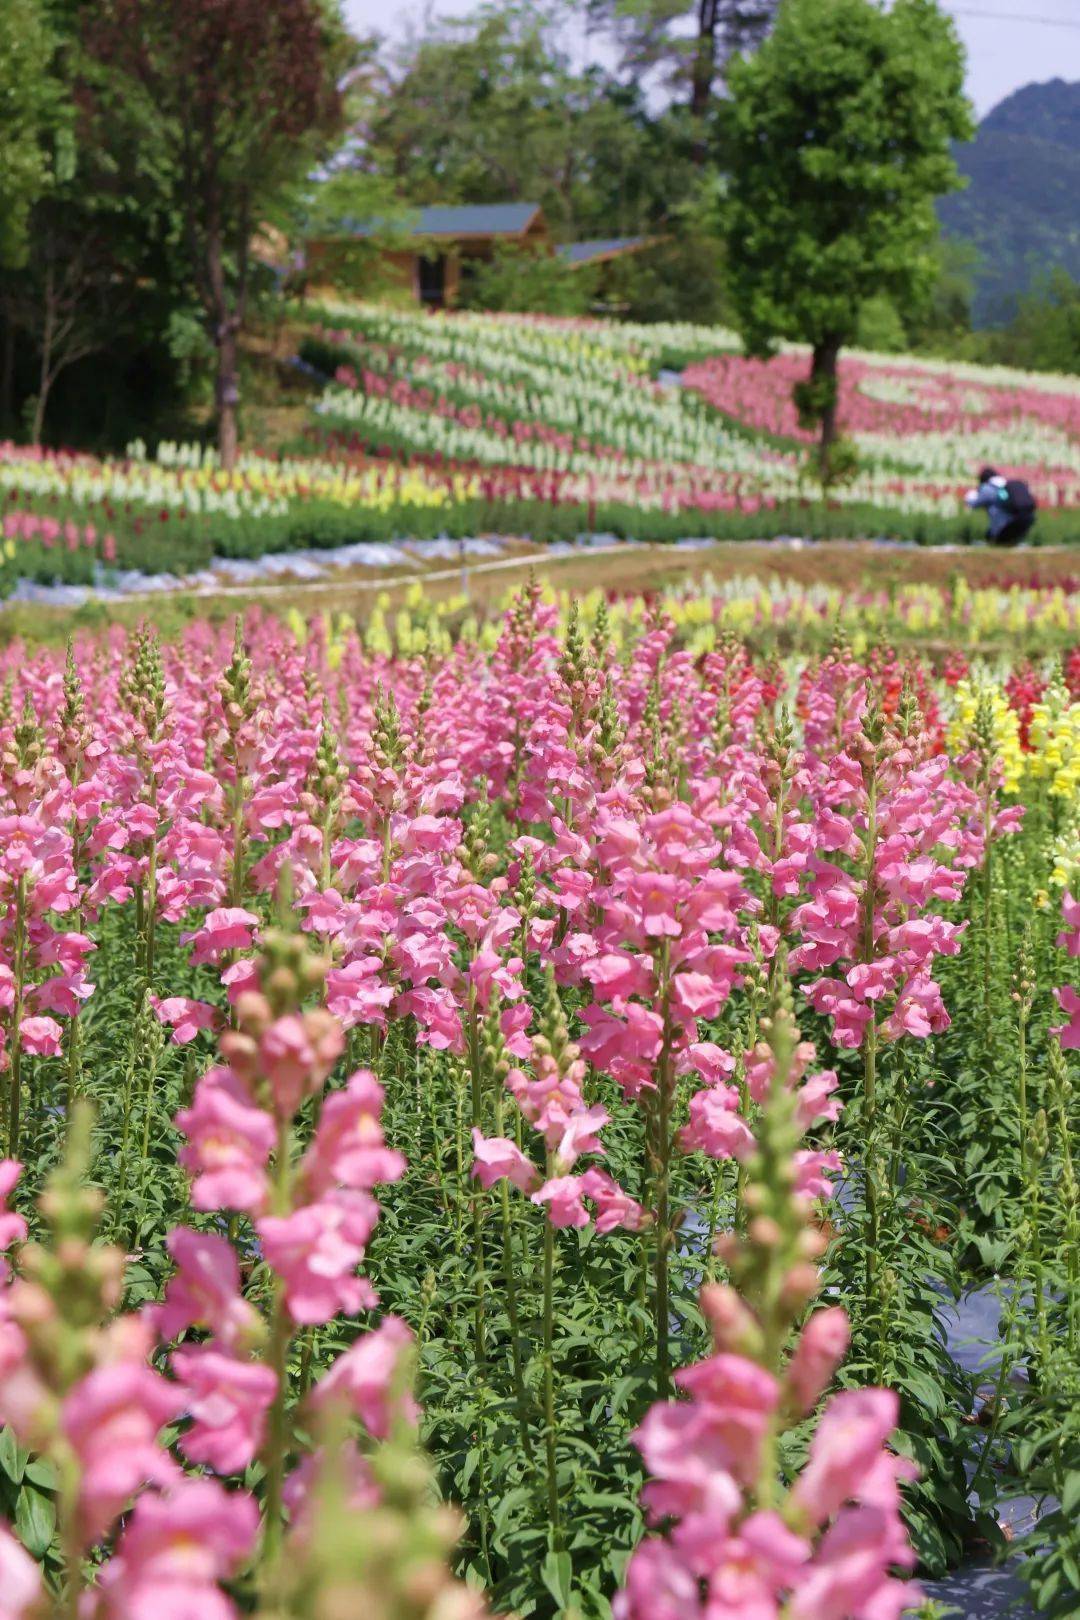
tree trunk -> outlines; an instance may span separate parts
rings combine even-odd
[[[840,339],[830,337],[815,345],[813,349],[810,382],[818,408],[820,424],[819,456],[824,481],[827,481],[832,447],[838,438],[838,361],[841,345]]]
[[[53,379],[53,347],[56,329],[55,280],[51,258],[47,265],[44,284],[44,315],[42,328],[38,390],[35,398],[31,429],[31,443],[36,446],[41,442],[46,407]]]
[[[211,320],[217,361],[215,396],[219,453],[222,465],[227,470],[232,470],[237,460],[238,438],[237,408],[239,403],[238,336],[241,323],[240,313],[228,294],[221,233],[215,221],[208,230],[206,240],[206,308]]]
[[[10,310],[5,308],[4,315],[3,348],[0,354],[0,428],[6,433],[10,434],[14,412],[14,369],[15,347],[15,324]]]
[[[232,320],[226,317],[217,330],[217,358],[216,403],[218,426],[218,443],[221,462],[224,469],[231,471],[237,461],[238,443],[237,407],[239,400],[236,329]]]
[[[716,66],[717,35],[719,0],[698,0],[697,9],[698,24],[691,78],[690,110],[695,130],[691,150],[693,161],[700,166],[707,157],[707,144],[704,122],[710,105]]]

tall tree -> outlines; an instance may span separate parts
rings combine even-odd
[[[0,9],[0,266],[20,263],[26,252],[28,214],[37,198],[47,187],[50,175],[50,155],[47,142],[57,114],[57,87],[49,71],[56,42],[41,0],[5,0]]]
[[[225,466],[235,464],[238,438],[239,338],[245,321],[251,280],[253,234],[271,220],[285,190],[300,181],[341,132],[342,109],[337,79],[347,63],[345,34],[336,11],[324,0],[102,0],[87,13],[84,35],[89,92],[118,169],[129,175],[135,192],[175,222],[176,248],[183,255],[216,352],[216,401],[220,455]]]
[[[654,161],[653,122],[641,98],[618,84],[598,66],[576,71],[561,46],[566,0],[494,0],[463,17],[444,20],[402,51],[384,94],[373,104],[365,127],[361,163],[392,179],[402,199],[411,204],[514,200],[540,203],[555,233],[565,235],[632,233],[645,227],[663,205],[665,183],[672,177]]]
[[[970,138],[973,125],[964,92],[964,54],[954,28],[934,0],[895,0],[890,10],[877,0],[782,0],[775,28],[758,53],[731,63],[725,120],[730,181],[726,210],[730,291],[745,344],[752,353],[768,354],[780,338],[812,345],[811,372],[795,397],[805,421],[819,424],[822,479],[828,480],[837,433],[837,375],[840,350],[855,339],[860,311],[869,299],[885,295],[902,310],[926,297],[934,285],[938,231],[934,199],[960,184],[950,143]]]
[[[660,72],[669,90],[684,100],[691,118],[691,149],[695,163],[703,163],[708,151],[707,121],[712,109],[717,81],[732,53],[748,51],[761,43],[775,16],[779,0],[587,0],[592,27],[610,29],[619,45],[622,68],[636,76]]]

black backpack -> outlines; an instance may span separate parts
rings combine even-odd
[[[1037,503],[1026,482],[1020,479],[1007,479],[1005,486],[1005,497],[1008,508],[1015,517],[1024,517],[1034,514],[1037,508]]]

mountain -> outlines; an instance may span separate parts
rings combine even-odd
[[[1060,264],[1080,281],[1080,83],[1056,79],[1046,83],[1026,85],[998,104],[981,122],[974,142],[957,149],[957,163],[970,182],[965,190],[940,200],[939,211],[945,234],[973,241],[982,256],[976,272],[975,324],[985,326],[1010,319],[1019,297],[1039,275]]]

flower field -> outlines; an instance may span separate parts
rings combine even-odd
[[[198,622],[172,643],[114,628],[67,651],[13,643],[0,656],[1,1130],[0,1205],[0,1614],[13,1620],[335,1619],[474,1620],[485,1614],[608,1620],[888,1620],[923,1604],[918,1581],[1009,1547],[999,1521],[1011,1496],[1039,1503],[1019,1561],[1038,1614],[1072,1616],[1080,1606],[1080,1200],[1076,1166],[1080,1120],[1080,659],[1074,595],[1036,589],[832,593],[740,583],[644,599],[592,594],[561,602],[528,585],[496,620],[381,605],[369,622],[250,616],[232,632]],[[1000,1332],[975,1371],[943,1332],[951,1309],[971,1295],[997,1300]],[[231,495],[204,467],[160,473],[180,509]],[[252,480],[252,501],[308,499],[292,466]],[[99,489],[111,474],[70,459],[69,486]]]
[[[860,474],[824,506],[805,477],[807,444],[794,416],[790,389],[806,367],[806,355],[791,351],[765,364],[737,355],[732,334],[712,328],[478,315],[429,316],[331,302],[292,308],[288,317],[315,392],[303,429],[271,452],[249,451],[230,474],[197,445],[133,445],[122,459],[0,445],[0,593],[19,578],[87,584],[114,566],[175,573],[203,570],[214,557],[241,557],[369,540],[506,533],[553,540],[591,531],[655,540],[709,536],[736,540],[780,535],[889,536],[927,542],[981,538],[981,522],[960,503],[980,462],[991,461],[1029,479],[1040,500],[1039,536],[1054,543],[1075,540],[1080,497],[1080,385],[1071,380],[936,362],[854,355],[841,360],[841,425],[859,447]],[[682,371],[682,385],[658,377],[671,366]]]
[[[307,313],[318,324],[305,352],[336,378],[314,410],[337,445],[489,470],[513,468],[522,478],[555,478],[558,500],[689,514],[759,515],[759,523],[805,498],[802,449],[810,440],[797,423],[791,389],[806,373],[807,354],[792,349],[765,363],[736,354],[734,335],[719,329],[547,321],[476,315],[440,319],[335,305]],[[857,513],[895,513],[909,520],[953,520],[979,461],[995,460],[1035,484],[1046,509],[1072,512],[1080,502],[1080,387],[1074,379],[1027,376],[1003,369],[853,355],[841,364],[840,423],[860,450],[861,475],[836,498]],[[684,368],[682,390],[654,380],[666,362]]]

